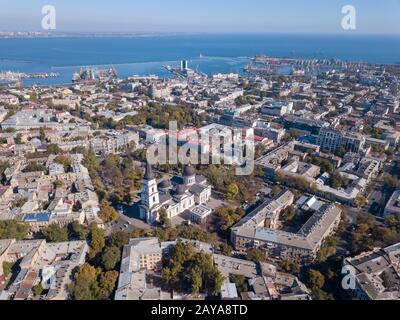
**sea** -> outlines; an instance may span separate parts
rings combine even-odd
[[[161,77],[170,77],[169,72],[164,69],[163,65],[179,66],[180,60],[188,59],[190,68],[211,75],[217,73],[242,72],[250,57],[260,54],[279,57],[318,58],[338,59],[346,61],[386,64],[400,64],[400,35],[357,35],[353,34],[339,35],[297,35],[275,34],[226,34],[222,35],[197,34],[193,35],[165,35],[118,37],[94,37],[34,38],[0,38],[0,71],[10,71],[29,73],[59,73],[61,77],[44,79],[23,79],[24,85],[41,84],[70,84],[73,73],[78,71],[81,67],[93,67],[99,69],[114,67],[121,79],[136,75],[157,75]]]

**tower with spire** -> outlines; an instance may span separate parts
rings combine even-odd
[[[142,182],[142,187],[141,200],[139,206],[141,219],[152,225],[159,220],[159,211],[164,208],[168,216],[171,219],[185,212],[193,209],[198,205],[202,211],[206,208],[210,213],[212,210],[205,207],[211,196],[211,185],[207,183],[207,179],[202,176],[196,175],[195,168],[190,165],[184,167],[182,176],[177,176],[166,179],[158,183],[151,166],[147,162],[144,176]]]
[[[155,206],[159,205],[159,194],[157,185],[157,181],[153,172],[151,165],[148,162],[146,165],[146,169],[145,174],[142,181],[142,185],[141,204],[146,207],[147,207],[149,211],[153,211],[152,210]]]

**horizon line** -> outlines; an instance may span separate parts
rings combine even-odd
[[[31,30],[30,31],[24,30],[16,30],[12,31],[8,30],[0,30],[0,33],[35,33],[52,36],[63,35],[80,35],[85,36],[91,35],[114,36],[141,36],[145,35],[150,36],[159,36],[166,35],[164,36],[179,35],[301,35],[332,36],[400,36],[400,33],[375,33],[351,31],[341,32],[282,32],[276,31],[270,32],[266,31],[222,32],[209,32],[211,31],[203,32],[200,31],[186,32],[179,31],[179,32],[170,31],[172,32],[138,31],[75,31]]]

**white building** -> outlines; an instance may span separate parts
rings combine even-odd
[[[151,224],[159,220],[159,210],[165,209],[170,219],[181,214],[187,210],[189,211],[196,207],[201,205],[205,206],[209,202],[211,195],[211,185],[208,184],[206,178],[202,176],[196,175],[194,168],[189,165],[184,167],[183,177],[175,177],[170,180],[165,180],[158,184],[152,171],[151,165],[147,164],[145,174],[142,183],[142,190],[140,210],[141,214],[141,218]]]
[[[287,114],[291,114],[293,111],[293,102],[275,101],[273,101],[273,102],[263,107],[261,112],[266,115],[275,116],[279,117]]]

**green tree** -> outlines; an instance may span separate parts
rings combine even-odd
[[[300,266],[297,262],[286,259],[283,259],[279,264],[280,267],[286,272],[291,274],[295,274],[295,275],[300,273]]]
[[[312,290],[318,289],[322,289],[325,283],[325,277],[318,271],[313,269],[309,269],[307,274],[308,278],[308,283],[309,285]]]
[[[168,267],[164,267],[162,270],[162,279],[163,283],[167,286],[171,286],[169,285],[175,280],[175,276],[172,272],[172,270]]]
[[[31,162],[21,171],[25,173],[32,172],[37,172],[42,171],[46,172],[47,170],[46,166],[45,166],[42,164],[35,162]]]
[[[385,152],[388,157],[393,157],[396,151],[396,150],[392,148],[388,148]]]
[[[59,180],[57,180],[54,184],[55,188],[62,188],[64,184],[63,181]]]
[[[101,206],[101,210],[99,214],[99,217],[105,222],[117,221],[119,218],[119,214],[115,209],[115,208],[111,206],[111,203],[104,199],[103,199],[100,204]]]
[[[70,288],[70,290],[75,300],[97,300],[99,295],[100,289],[97,279],[101,272],[100,268],[96,268],[87,263],[86,263],[80,267],[74,277],[74,282]]]
[[[43,294],[44,290],[44,289],[40,282],[37,286],[36,284],[32,289],[32,293],[34,297],[35,297],[39,296]]]
[[[208,290],[207,291],[209,295],[216,297],[220,295],[221,291],[221,287],[225,279],[224,278],[217,268],[214,266],[211,271],[207,274],[209,286],[207,286]]]
[[[292,205],[291,205],[283,211],[282,216],[285,221],[292,221],[296,215],[296,210],[294,206]]]
[[[187,290],[186,284],[190,285],[191,291],[193,294],[204,293],[214,296],[218,296],[224,279],[215,265],[214,267],[212,256],[203,252],[196,253],[193,244],[184,244],[183,242],[179,241],[171,251],[169,259],[164,262],[162,274],[164,284],[170,288],[178,291]]]
[[[230,278],[230,279],[236,286],[239,292],[247,292],[249,291],[249,287],[246,279],[245,276],[241,275],[232,275]]]
[[[168,216],[167,211],[163,208],[159,210],[159,219],[160,223],[163,228],[167,229],[171,228],[171,221]]]
[[[222,245],[221,243],[220,249],[222,254],[226,256],[231,256],[232,252],[232,250],[233,250],[231,246],[225,243],[223,243]]]
[[[99,169],[100,165],[95,153],[94,152],[91,148],[85,155],[84,162],[85,167],[87,168],[89,172],[91,177],[93,177],[97,176],[97,170]]]
[[[93,259],[102,251],[105,246],[105,240],[104,231],[98,227],[94,222],[90,227],[90,232],[89,236],[90,242],[89,259]]]
[[[237,184],[235,183],[230,183],[227,188],[226,193],[228,199],[231,200],[235,199],[239,192],[239,188]]]
[[[56,224],[52,224],[47,227],[47,228],[43,230],[43,234],[47,241],[50,242],[64,242],[68,241],[68,234],[67,229],[60,226]]]
[[[200,293],[202,286],[203,281],[202,276],[202,271],[198,268],[196,267],[192,269],[191,273],[192,289],[192,293],[196,296]]]
[[[70,224],[69,224],[67,228],[68,232],[69,238],[72,239],[86,240],[89,234],[89,232],[88,228],[76,221],[75,221]]]
[[[333,300],[333,297],[330,295],[329,295],[324,291],[318,288],[314,288],[311,293],[312,299],[316,301]]]
[[[256,263],[262,262],[266,262],[267,258],[266,259],[266,254],[263,250],[259,249],[251,249],[247,251],[247,260],[252,261]]]
[[[20,197],[16,198],[11,204],[11,207],[12,209],[17,208],[21,208],[24,204],[28,202],[28,199],[24,197]]]
[[[120,261],[121,257],[121,252],[119,248],[117,247],[111,246],[113,247],[106,247],[102,255],[101,260],[103,266],[106,271],[108,271],[113,270]]]
[[[280,187],[276,185],[274,185],[271,191],[272,196],[277,196],[281,191]]]
[[[355,203],[356,204],[358,208],[362,208],[368,204],[368,201],[366,197],[360,195],[356,198]]]
[[[226,231],[229,229],[243,217],[244,213],[243,211],[239,210],[235,210],[234,208],[226,207],[222,207],[215,212],[215,216],[216,216],[220,219],[219,223],[219,227],[221,231]]]
[[[218,246],[218,238],[216,234],[207,232],[197,227],[192,225],[188,226],[184,225],[181,225],[176,227],[177,234],[176,235],[175,239],[179,237],[182,238],[192,240],[196,240],[204,242],[209,243],[214,246]]]
[[[99,278],[99,289],[100,287],[99,294],[99,298],[103,300],[109,300],[116,286],[117,280],[118,280],[119,272],[115,271],[107,271],[109,272],[102,273]]]
[[[327,237],[323,246],[319,251],[317,254],[317,261],[321,263],[327,261],[327,259],[336,254],[338,241],[335,237]]]
[[[4,261],[2,266],[3,268],[3,273],[4,277],[6,277],[7,278],[13,271],[16,265],[14,262],[10,262]]]
[[[24,239],[27,235],[28,231],[28,226],[21,224],[14,220],[3,220],[1,221],[0,222],[0,239],[13,239],[20,240]]]
[[[57,144],[49,144],[47,147],[47,152],[48,154],[57,155],[61,153],[62,153],[62,151]]]
[[[128,244],[131,237],[132,236],[128,233],[122,231],[119,231],[112,233],[108,239],[108,246],[115,247],[121,249],[127,244]],[[141,235],[140,235],[137,237],[141,237]]]
[[[332,188],[337,189],[345,187],[345,181],[340,174],[336,171],[332,173],[330,177],[330,183]]]

